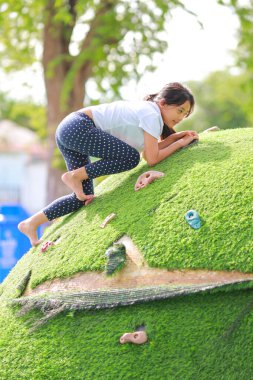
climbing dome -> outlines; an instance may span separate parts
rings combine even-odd
[[[245,379],[251,377],[253,345],[253,289],[252,205],[253,171],[253,128],[202,133],[198,144],[178,152],[153,168],[166,174],[138,192],[133,191],[135,183],[139,175],[150,170],[144,162],[132,171],[109,177],[96,188],[97,199],[88,206],[53,223],[44,233],[43,242],[52,242],[43,253],[40,246],[33,248],[20,260],[0,287],[0,326],[1,332],[0,359],[0,379],[14,379],[122,379]],[[120,338],[125,332],[145,331],[149,340],[143,344],[121,343]],[[195,230],[184,220],[188,210],[196,210],[201,220],[201,227]],[[106,226],[101,225],[110,214],[115,214]]]

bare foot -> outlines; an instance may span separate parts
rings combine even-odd
[[[29,239],[32,246],[36,246],[36,245],[40,244],[41,241],[38,238],[37,231],[37,227],[34,226],[30,218],[27,219],[19,223],[18,227],[19,231],[26,235]]]
[[[156,171],[149,171],[144,173],[140,176],[138,178],[135,185],[135,191],[137,191],[145,187],[149,184],[158,179],[164,176],[164,173]]]
[[[76,196],[79,200],[84,201],[92,198],[94,196],[92,195],[85,195],[83,191],[82,182],[79,178],[77,178],[75,174],[72,172],[67,172],[62,175],[62,180],[68,187],[72,189],[72,190],[76,195]]]

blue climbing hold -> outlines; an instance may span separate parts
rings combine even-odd
[[[195,210],[189,210],[185,215],[185,219],[190,226],[194,229],[199,229],[201,226],[201,221],[198,212]]]

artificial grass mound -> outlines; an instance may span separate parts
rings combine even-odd
[[[112,380],[116,379],[147,380],[208,380],[228,380],[248,379],[252,378],[253,328],[252,297],[253,291],[249,289],[235,291],[192,295],[190,296],[113,309],[62,313],[43,326],[32,333],[29,333],[29,321],[36,313],[21,318],[16,316],[12,309],[5,307],[1,302],[0,315],[1,338],[0,343],[0,380],[30,379],[35,380]],[[144,326],[148,336],[148,342],[142,346],[129,345],[120,345],[119,338],[123,333],[135,331],[138,326]]]
[[[0,307],[0,380],[28,379],[37,380],[141,379],[150,380],[198,379],[227,380],[248,379],[252,376],[253,330],[252,297],[253,291],[247,284],[235,285],[212,291],[130,306],[99,310],[64,311],[32,333],[30,329],[35,319],[41,318],[41,312],[31,311],[23,317],[17,317],[17,310],[6,303],[6,299],[12,299],[22,292],[29,280],[32,287],[48,279],[70,276],[79,271],[103,270],[106,260],[105,252],[115,240],[125,234],[130,235],[149,265],[164,268],[198,268],[252,271],[252,233],[250,229],[251,209],[253,129],[240,129],[201,136],[201,142],[196,146],[180,151],[154,168],[165,173],[165,177],[136,193],[132,190],[137,177],[143,172],[149,170],[144,163],[131,172],[110,177],[98,187],[98,200],[87,207],[54,223],[45,233],[44,240],[55,240],[57,244],[42,254],[39,247],[31,250],[21,259],[1,286]],[[119,338],[123,333],[134,331],[140,326],[144,326],[150,340],[142,346],[120,345]],[[192,230],[186,223],[183,217],[186,211],[193,208],[197,209],[204,223],[200,230]],[[118,215],[104,230],[99,227],[104,218],[113,211]]]
[[[180,151],[154,167],[166,175],[138,192],[134,192],[134,184],[140,174],[151,169],[143,162],[132,171],[108,177],[96,189],[97,199],[86,208],[62,218],[47,229],[44,235],[44,241],[51,240],[57,243],[49,250],[42,254],[39,247],[31,249],[19,262],[2,285],[2,293],[6,296],[15,296],[14,290],[28,271],[31,271],[30,287],[33,288],[47,280],[72,276],[79,271],[103,271],[106,261],[105,252],[118,239],[124,235],[129,235],[142,254],[149,266],[170,269],[199,269],[253,272],[253,259],[251,217],[252,213],[253,163],[253,128],[230,130],[201,135],[199,144]],[[184,215],[189,208],[199,211],[203,226],[198,230],[191,229],[184,219]],[[99,226],[112,211],[118,216],[102,230]]]

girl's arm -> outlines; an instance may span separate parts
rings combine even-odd
[[[178,132],[172,134],[163,140],[158,143],[159,147],[159,150],[164,148],[168,146],[182,138],[186,136],[194,136],[196,140],[197,138],[198,140],[198,135],[195,131],[191,131],[190,130],[186,131]]]
[[[149,166],[152,166],[158,163],[171,155],[181,148],[187,145],[196,138],[196,137],[189,135],[187,135],[181,138],[176,141],[169,144],[169,146],[163,147],[158,143],[157,139],[152,136],[148,133],[144,131],[144,146],[143,157],[147,162]]]

